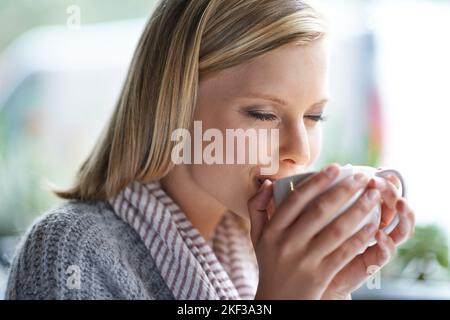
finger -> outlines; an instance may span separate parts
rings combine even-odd
[[[321,192],[336,179],[340,171],[340,167],[336,164],[332,164],[315,174],[313,175],[306,180],[294,187],[294,189],[278,209],[277,212],[270,221],[270,227],[281,230],[287,227],[297,218],[299,214],[306,205],[309,202]]]
[[[361,195],[355,203],[335,220],[322,230],[311,242],[310,249],[324,256],[326,256],[337,249],[339,247],[349,238],[355,233],[356,229],[366,217],[370,214],[372,210],[379,202],[380,198],[380,192],[376,189],[368,189]]]
[[[381,215],[380,224],[379,228],[382,229],[389,225],[395,216],[396,212],[396,210],[390,208],[384,203],[382,203],[381,208]]]
[[[397,187],[391,182],[384,178],[377,177],[373,177],[370,181],[368,185],[372,188],[376,188],[380,190],[383,201],[383,203],[385,203],[387,207],[393,210],[395,209],[395,205],[397,201],[400,197],[400,193]]]
[[[261,235],[262,231],[268,220],[268,215],[267,208],[271,200],[273,194],[272,189],[273,185],[271,181],[266,179],[256,194],[251,198],[249,200],[247,204],[249,212],[250,224],[250,232],[251,238],[253,245],[257,244]]]
[[[411,235],[413,231],[415,223],[415,217],[413,211],[409,207],[403,198],[398,201],[397,208],[400,217],[399,222],[395,229],[390,233],[390,236],[393,240],[396,245],[404,243]]]
[[[399,178],[393,175],[387,175],[389,176],[384,177],[388,180],[398,189],[402,188],[401,187],[401,181],[398,179]]]
[[[392,179],[393,182],[397,181],[400,185],[399,179],[396,177],[391,175],[385,178],[381,178],[377,177],[369,182],[369,186],[377,188],[381,190],[382,198],[383,200],[381,208],[381,216],[380,229],[382,229],[389,225],[395,216],[396,212],[397,212],[395,208],[397,202],[400,198],[400,193],[394,183],[387,180]]]
[[[380,230],[376,233],[375,237],[377,244],[369,248],[357,259],[361,259],[366,269],[375,266],[379,268],[383,267],[395,254],[396,250],[395,242],[391,238],[382,231]]]
[[[384,233],[384,232],[380,230],[376,236],[376,239],[378,243],[378,245],[380,249],[379,251],[377,264],[381,267],[385,265],[395,254],[396,250],[396,246],[392,238]]]
[[[388,175],[384,177],[389,180],[392,183],[399,189],[401,186],[401,182],[398,178],[397,176],[393,175]],[[378,167],[377,169],[381,171],[385,170],[389,170],[389,168],[385,167]]]
[[[336,213],[340,209],[353,197],[356,192],[366,187],[369,178],[365,175],[361,173],[356,174],[346,178],[319,196],[309,203],[302,214],[291,227],[289,232],[295,234],[297,238],[302,236],[302,239],[311,239],[327,226],[334,218]]]
[[[275,202],[273,197],[272,196],[267,207],[267,211],[269,220],[271,219],[274,214],[276,210]]]
[[[365,250],[370,242],[373,238],[377,230],[377,226],[373,224],[368,224],[349,239],[336,250],[330,254],[324,259],[322,263],[324,267],[329,273],[337,272],[349,263],[359,254]]]

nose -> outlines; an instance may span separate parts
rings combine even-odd
[[[292,166],[306,166],[310,164],[311,158],[311,149],[310,147],[308,133],[303,121],[294,125],[285,127],[284,129],[280,130],[280,147],[279,152],[280,160],[281,164]]]

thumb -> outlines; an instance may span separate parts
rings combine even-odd
[[[260,237],[264,226],[268,220],[268,215],[267,208],[269,204],[272,197],[272,187],[273,185],[271,181],[267,179],[263,183],[258,191],[253,197],[249,199],[248,204],[249,215],[251,228],[250,229],[250,233],[252,242],[255,247]]]

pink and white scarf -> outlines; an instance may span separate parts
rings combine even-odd
[[[117,215],[129,224],[138,233],[145,245],[149,250],[164,280],[176,299],[254,299],[258,278],[258,270],[254,253],[247,227],[241,218],[231,212],[227,212],[220,221],[209,241],[205,240],[178,206],[166,193],[162,188],[159,181],[144,183],[133,181],[116,196],[109,200]],[[205,219],[209,216],[205,212]]]

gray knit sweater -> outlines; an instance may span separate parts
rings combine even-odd
[[[67,201],[52,208],[33,224],[20,244],[13,260],[6,292],[6,299],[174,299],[161,276],[148,250],[137,233],[114,213],[112,207],[106,202],[91,202]]]

